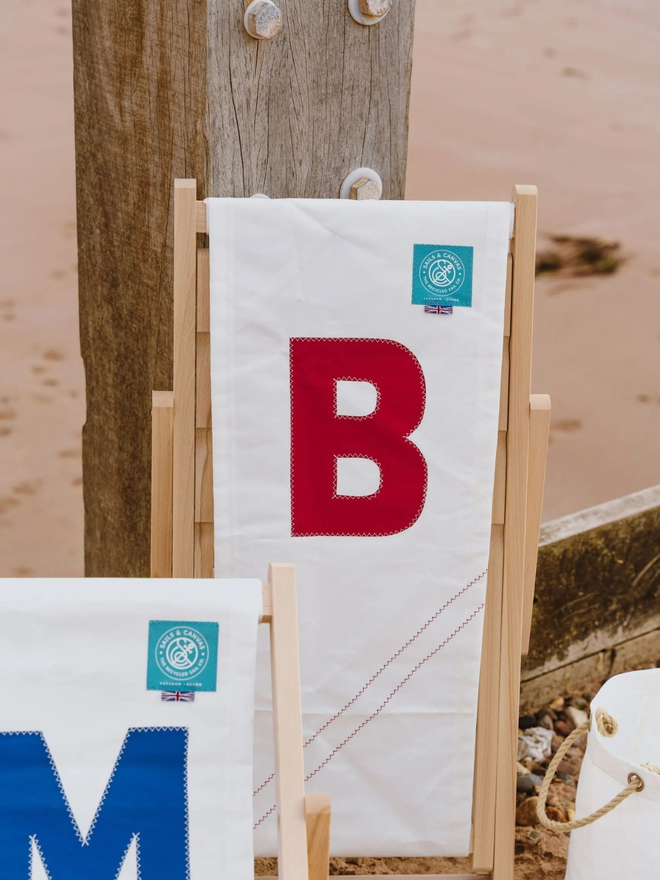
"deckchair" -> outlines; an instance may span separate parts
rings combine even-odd
[[[499,427],[479,696],[473,798],[472,868],[474,875],[489,874],[496,880],[512,880],[513,869],[520,658],[528,648],[550,415],[549,397],[530,394],[531,357],[537,197],[535,186],[514,187],[515,221],[508,264]],[[197,201],[195,180],[177,180],[174,195],[174,392],[154,392],[153,411],[152,528],[152,576],[214,576],[211,452],[210,383],[209,252],[203,244],[199,248],[197,237],[208,232],[205,202]],[[326,872],[327,841],[319,831],[324,857],[318,862],[319,878]]]
[[[166,590],[150,579],[62,579],[6,580],[1,586],[4,687],[10,702],[0,728],[0,873],[8,880],[47,876],[53,880],[135,876],[134,872],[180,880],[187,876],[218,876],[231,867],[244,878],[252,873],[252,736],[257,622],[270,624],[276,774],[280,839],[280,877],[308,880],[307,832],[314,860],[328,859],[321,846],[328,839],[329,805],[325,796],[304,797],[295,574],[292,566],[273,564],[263,585],[257,579],[207,582],[171,581]]]

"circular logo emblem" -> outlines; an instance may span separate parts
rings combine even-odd
[[[446,297],[459,290],[465,279],[465,268],[461,259],[451,251],[443,249],[439,249],[428,254],[423,260],[419,269],[419,278],[422,285],[427,292],[436,297]]]
[[[186,626],[178,626],[170,629],[161,636],[157,643],[155,653],[157,663],[162,672],[169,678],[184,682],[196,678],[204,669],[208,663],[209,653],[209,648],[206,638],[196,629]]]

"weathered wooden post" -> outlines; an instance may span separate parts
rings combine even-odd
[[[199,196],[247,196],[261,192],[273,197],[335,198],[347,173],[363,166],[374,168],[383,180],[383,198],[402,198],[404,192],[414,0],[277,0],[279,15],[268,2],[253,3],[247,21],[245,0],[73,0],[81,345],[87,384],[87,418],[83,440],[84,491],[86,518],[86,573],[91,576],[149,576],[150,418],[152,388],[172,388],[172,189],[174,177],[198,179]]]

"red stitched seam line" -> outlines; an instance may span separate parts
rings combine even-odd
[[[390,659],[383,664],[351,699],[336,713],[329,719],[303,744],[303,749],[308,746],[326,729],[352,706],[390,665],[396,659],[421,636],[428,627],[455,601],[483,578],[487,573],[487,569],[465,586],[434,613],[406,643],[394,653]],[[260,793],[276,776],[273,772],[265,781],[254,790],[253,797]]]
[[[393,690],[378,708],[359,725],[337,746],[328,755],[318,766],[305,777],[305,783],[309,781],[326,766],[339,751],[365,727],[380,714],[392,699],[425,663],[432,658],[472,621],[486,606],[483,602],[472,614],[438,646],[418,663],[408,674]],[[258,826],[275,811],[277,805],[273,805],[253,826],[253,831]]]

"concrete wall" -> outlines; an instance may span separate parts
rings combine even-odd
[[[562,693],[594,693],[605,679],[619,672],[656,664],[660,659],[660,485],[545,524],[541,531],[530,653],[523,661],[521,702],[524,709],[534,708]]]

